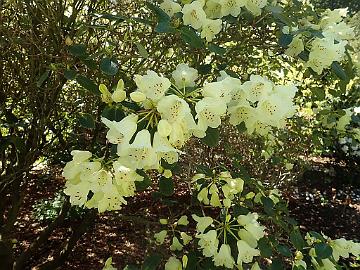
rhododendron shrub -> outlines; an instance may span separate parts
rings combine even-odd
[[[156,70],[149,70],[135,75],[129,83],[117,77],[111,85],[99,84],[100,98],[107,108],[121,109],[122,119],[115,119],[103,113],[101,121],[107,129],[106,138],[109,150],[104,156],[79,149],[71,151],[72,159],[64,168],[63,175],[67,181],[65,191],[73,205],[96,209],[99,213],[121,209],[136,192],[151,185],[150,176],[158,175],[160,195],[171,196],[174,192],[173,169],[184,154],[185,147],[190,140],[199,139],[204,145],[213,146],[218,143],[220,126],[229,124],[247,136],[261,138],[270,143],[276,142],[278,132],[287,129],[292,118],[302,116],[303,104],[297,101],[303,85],[289,77],[283,76],[282,82],[260,73],[236,74],[236,70],[222,70],[208,76],[184,60],[178,62],[175,69],[161,73]],[[145,260],[166,269],[340,269],[339,259],[360,255],[360,244],[343,238],[334,240],[320,233],[308,232],[305,237],[300,232],[296,222],[289,217],[286,205],[279,190],[269,189],[261,182],[238,170],[220,164],[213,168],[204,168],[187,177],[193,179],[188,183],[195,202],[188,212],[178,217],[160,217],[161,230],[154,233],[154,244],[168,246],[168,253],[162,262],[157,254]],[[222,55],[232,43],[233,33],[227,34],[228,23],[253,23],[254,30],[258,21],[265,20],[269,25],[268,29],[278,36],[279,57],[311,74],[315,80],[321,76],[331,76],[332,80],[350,82],[341,64],[349,60],[349,41],[355,37],[354,31],[345,21],[347,14],[345,9],[329,10],[317,13],[308,1],[226,0],[211,0],[177,1],[165,0],[158,4],[147,3],[146,7],[157,16],[156,31],[165,35],[180,35],[181,41],[194,48],[194,54],[205,51],[212,55]],[[323,125],[343,131],[357,112],[347,111],[336,121],[329,121],[326,114],[319,116]],[[348,139],[343,139],[343,150],[349,151]],[[109,258],[104,269],[113,269]],[[273,151],[268,150],[263,158],[269,158]],[[351,145],[352,149],[358,154],[358,146]],[[111,71],[111,62],[105,71]],[[227,41],[223,42],[221,37],[227,36]],[[293,164],[286,164],[290,170]],[[357,128],[352,131],[357,136]]]

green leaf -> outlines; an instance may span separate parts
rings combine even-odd
[[[273,252],[272,253],[272,248],[270,243],[268,239],[264,237],[258,241],[258,246],[262,257],[269,258],[271,257]]]
[[[72,80],[76,78],[77,72],[73,70],[65,70],[64,73],[64,77],[68,80]]]
[[[143,270],[154,270],[158,269],[158,267],[162,259],[162,256],[159,254],[152,254],[152,255],[146,258],[143,265]]]
[[[199,65],[197,69],[198,69],[199,74],[204,75],[209,74],[211,72],[212,68],[211,64],[202,64],[204,65]]]
[[[204,165],[200,164],[197,164],[199,165],[196,165],[196,169],[197,173],[202,173],[206,175],[207,176],[213,176],[213,174],[211,170],[211,169]]]
[[[112,58],[103,58],[100,63],[100,67],[101,71],[107,75],[112,76],[114,76],[118,71],[118,64],[116,59]]]
[[[82,75],[80,75],[76,77],[77,84],[78,82],[82,87],[96,95],[100,95],[100,92],[98,88],[98,84],[97,86],[93,81]]]
[[[152,183],[150,178],[144,171],[140,170],[136,170],[137,173],[143,177],[143,180],[141,181],[137,181],[135,182],[136,190],[139,191],[143,191],[150,187]]]
[[[80,125],[85,128],[91,129],[95,128],[95,122],[92,116],[92,115],[85,113],[80,116],[79,121]]]
[[[331,67],[333,71],[339,79],[343,80],[344,81],[349,81],[349,79],[346,73],[339,63],[337,62],[333,62],[331,66]]]
[[[226,53],[226,49],[217,45],[213,44],[209,44],[208,47],[208,48],[210,51],[222,56],[223,55]]]
[[[158,23],[156,27],[155,26],[155,31],[159,33],[175,32],[175,30],[170,24],[171,19],[162,9],[155,5],[149,2],[147,2],[146,5],[156,14]]]
[[[105,107],[102,113],[102,116],[112,121],[121,121],[125,116],[125,115],[122,109],[116,107],[110,106],[112,107],[109,106]]]
[[[79,57],[84,56],[86,53],[86,46],[83,44],[75,44],[69,47],[69,52],[73,55]]]
[[[51,71],[50,70],[46,70],[46,71],[42,73],[42,74],[38,79],[36,83],[37,87],[41,87],[46,80],[47,80],[51,73]]]
[[[280,270],[284,269],[284,266],[282,262],[279,258],[274,259],[272,260],[272,264],[270,265],[269,270]]]
[[[117,23],[125,21],[127,18],[121,15],[117,14],[116,15],[107,13],[103,13],[102,15],[101,13],[101,17],[107,19],[111,21],[116,21]]]
[[[262,198],[261,196],[261,200],[264,206],[264,209],[267,214],[271,216],[272,215],[274,214],[274,208],[273,210],[274,203],[271,199],[263,196]]]
[[[137,266],[133,265],[126,265],[124,269],[123,267],[123,270],[139,270],[139,268]]]
[[[293,36],[289,34],[284,34],[282,33],[279,38],[279,45],[283,47],[288,47],[288,45],[292,42],[293,38]]]
[[[236,218],[241,215],[246,215],[251,211],[245,207],[244,207],[240,205],[235,205],[233,208],[233,214],[235,218],[236,216]]]
[[[292,244],[293,244],[296,249],[301,251],[304,247],[305,246],[305,242],[299,230],[298,229],[294,229],[290,234],[290,240]]]
[[[216,128],[211,128],[209,127],[206,132],[206,136],[200,140],[203,142],[203,143],[211,147],[215,147],[219,142],[220,133],[218,129]]]
[[[160,193],[164,195],[165,196],[170,196],[174,194],[174,181],[170,178],[171,179],[164,178],[166,177],[161,177],[159,181],[159,189]]]
[[[329,258],[332,254],[333,250],[332,249],[328,244],[324,243],[316,243],[314,247],[315,247],[315,251],[318,259],[324,259]]]
[[[326,95],[325,94],[325,89],[318,87],[316,89],[315,87],[312,91],[315,95],[318,100],[324,100]]]
[[[204,44],[200,36],[196,33],[194,29],[186,26],[182,26],[179,31],[180,31],[180,33],[182,40],[194,48],[200,48],[204,47]]]
[[[281,254],[286,257],[291,257],[292,255],[292,254],[290,250],[287,246],[283,245],[279,245],[278,244],[277,249],[279,252]]]
[[[147,51],[143,45],[141,43],[137,42],[135,44],[137,48],[140,55],[141,56],[144,58],[148,58],[149,56],[148,52]]]
[[[247,129],[244,121],[243,121],[238,125],[236,126],[238,131],[241,133],[245,132]]]

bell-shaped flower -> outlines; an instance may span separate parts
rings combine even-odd
[[[112,174],[109,172],[103,169],[102,169],[98,171],[97,171],[91,175],[87,178],[87,181],[91,183],[91,191],[94,193],[101,190],[106,184],[111,183],[112,183]]]
[[[213,219],[210,217],[200,217],[194,214],[193,213],[192,217],[197,223],[196,228],[199,233],[203,233],[207,227],[208,227],[213,223]]]
[[[154,237],[157,243],[162,244],[163,244],[165,239],[167,235],[167,231],[165,230],[163,230],[159,232],[154,234]]]
[[[124,90],[124,83],[122,79],[121,78],[118,82],[117,86],[115,90],[112,95],[112,100],[117,103],[122,102],[126,97],[126,92]]]
[[[180,234],[181,238],[183,241],[184,245],[187,245],[192,239],[192,237],[186,233],[185,232],[181,232]]]
[[[190,25],[195,29],[200,29],[203,25],[206,19],[206,14],[204,10],[203,11],[204,1],[202,1],[196,0],[189,4],[185,4],[182,10],[183,16],[183,23],[186,25]]]
[[[164,97],[158,102],[157,106],[157,110],[160,114],[162,119],[166,120],[171,124],[175,122],[178,122],[182,120],[191,113],[190,107],[186,101],[175,95],[169,95]]]
[[[201,33],[201,37],[206,39],[209,42],[211,42],[217,34],[221,31],[222,27],[222,20],[220,19],[213,20],[211,19],[206,19],[203,24]]]
[[[240,15],[241,9],[245,4],[246,0],[219,0],[219,3],[221,7],[221,12],[220,10],[221,16],[233,15],[231,16],[236,17]]]
[[[103,102],[108,104],[112,103],[112,94],[111,94],[106,86],[107,85],[101,84],[99,86],[99,90],[101,94],[101,98]]]
[[[209,97],[218,99],[225,103],[229,103],[232,98],[233,93],[233,89],[237,86],[233,84],[234,81],[230,78],[226,78],[226,79],[216,82],[212,82],[204,85],[202,93],[204,97]]]
[[[215,254],[213,259],[215,267],[216,266],[223,266],[227,268],[233,269],[235,263],[234,259],[231,254],[231,249],[229,245],[227,244],[222,244],[218,253]]]
[[[197,113],[196,117],[198,120],[198,125],[199,129],[206,131],[208,127],[215,128],[217,128],[221,123],[221,118],[226,112],[227,108],[226,103],[221,100],[216,99],[218,98],[208,97],[206,97],[196,103],[195,108],[196,113]]]
[[[183,246],[178,239],[178,238],[174,236],[172,240],[172,245],[171,243],[170,250],[173,251],[178,250],[182,250],[183,248]]]
[[[81,206],[85,204],[87,200],[87,197],[89,193],[90,189],[90,183],[85,181],[82,181],[75,185],[74,185],[70,183],[66,182],[66,188],[64,189],[64,193],[70,197],[70,202],[72,205],[76,205]]]
[[[178,258],[171,256],[165,264],[165,270],[183,270],[181,261],[177,259]]]
[[[146,75],[140,76],[142,75],[135,75],[134,80],[138,88],[137,92],[138,91],[146,95],[146,97],[155,102],[156,102],[162,98],[170,87],[171,86],[171,82],[167,78],[160,76],[155,72],[151,70],[148,70]]]
[[[101,163],[97,161],[93,162],[87,161],[89,162],[84,162],[80,165],[82,165],[82,170],[80,176],[81,181],[88,181],[92,176],[95,173],[101,169]]]
[[[88,162],[88,159],[92,156],[92,152],[87,151],[74,150],[70,152],[73,157],[72,161],[68,162],[65,166],[63,170],[62,175],[65,179],[69,180],[73,180],[78,177],[83,170],[84,168],[83,163]]]
[[[134,114],[131,114],[122,119],[120,122],[115,121],[111,121],[106,118],[102,117],[101,119],[102,121],[109,129],[106,136],[110,143],[115,144],[119,144],[128,143],[136,131],[137,129],[137,124],[138,116]]]
[[[182,152],[174,148],[170,143],[166,137],[164,137],[160,136],[158,132],[155,132],[153,142],[153,147],[154,151],[156,151],[158,158],[159,159],[163,158],[167,163],[172,164],[178,161],[178,159],[179,153],[183,153]]]
[[[157,128],[159,135],[163,137],[167,137],[171,134],[172,130],[172,126],[171,125],[167,120],[161,119],[158,124]]]
[[[203,249],[203,255],[206,257],[211,257],[215,255],[218,249],[219,241],[217,237],[217,233],[215,230],[211,230],[204,234],[200,234],[195,237],[199,239],[198,245]]]
[[[186,215],[182,215],[184,216],[181,216],[179,220],[177,221],[177,225],[181,225],[186,226],[189,224],[188,217]]]
[[[221,5],[220,5],[218,0],[207,0],[206,3],[205,8],[204,10],[208,18],[213,19],[221,18],[222,17],[221,12]]]
[[[79,163],[86,161],[91,158],[92,154],[92,153],[88,151],[74,150],[70,152],[73,157],[73,161]]]
[[[160,4],[160,8],[170,17],[171,17],[176,13],[180,12],[181,10],[181,6],[177,3],[171,0],[165,0]]]
[[[238,234],[241,239],[242,240],[246,241],[252,248],[256,248],[257,246],[257,240],[250,232],[245,229],[240,229],[238,232]]]
[[[247,129],[249,129],[256,122],[258,115],[256,108],[251,107],[249,104],[238,104],[240,105],[230,107],[228,111],[230,115],[230,119],[229,120],[230,124],[235,126],[240,124],[240,123],[244,122]]]
[[[255,256],[259,256],[260,255],[260,251],[257,249],[251,247],[246,241],[242,240],[238,240],[237,243],[238,253],[237,264],[247,263],[251,263],[253,261],[253,257]]]
[[[97,208],[99,213],[101,213],[107,211],[116,210],[120,210],[122,205],[127,203],[125,199],[119,194],[117,189],[116,186],[109,182],[107,184],[102,187],[101,191],[97,191],[93,196],[87,203],[86,206],[89,208]]]
[[[154,169],[158,168],[159,163],[157,155],[154,149],[151,144],[151,137],[149,131],[144,129],[137,133],[133,143],[128,145],[124,145],[123,147],[119,148],[118,147],[119,162],[123,164],[123,165],[132,169]]]
[[[273,90],[273,86],[274,86],[272,82],[266,78],[258,75],[251,75],[249,81],[247,81],[243,84],[243,88],[246,92],[247,98],[250,102],[255,103],[264,100],[266,100],[269,95]]]
[[[261,9],[265,7],[267,3],[267,0],[246,0],[245,5],[245,6],[254,16],[258,16],[261,15]]]
[[[188,66],[187,64],[182,63],[177,65],[176,69],[172,72],[172,76],[174,80],[177,87],[181,89],[187,87],[194,87],[195,85],[195,81],[198,77],[198,71],[195,69]]]
[[[303,43],[301,35],[296,35],[288,46],[288,47],[285,52],[286,55],[294,57],[299,55],[303,50],[304,52],[304,43]]]
[[[137,181],[143,181],[143,177],[136,173],[136,171],[127,167],[123,166],[119,161],[115,161],[113,164],[114,172],[114,180],[120,194],[125,197],[134,196],[136,188],[135,183]]]

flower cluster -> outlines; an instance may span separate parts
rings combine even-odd
[[[208,177],[203,174],[197,174],[193,177],[193,181],[196,181],[196,187],[199,192],[197,196],[198,201],[199,201],[206,205],[210,205],[214,207],[225,207],[229,208],[231,205],[235,195],[239,194],[240,195],[243,189],[244,181],[240,178],[232,178],[229,172],[221,172],[218,176],[214,177]],[[201,185],[199,180],[204,180],[205,182]],[[221,193],[219,197],[220,189],[222,194]]]
[[[136,170],[157,170],[162,171],[162,163],[173,164],[177,162],[183,146],[192,136],[202,138],[206,136],[208,128],[218,128],[225,117],[229,115],[231,124],[236,125],[244,122],[249,133],[267,134],[271,127],[284,128],[286,118],[290,117],[294,114],[295,110],[292,100],[297,89],[294,85],[287,86],[275,85],[266,78],[256,75],[251,76],[250,80],[242,84],[239,79],[233,78],[224,73],[217,81],[207,83],[201,88],[197,88],[195,82],[198,76],[197,70],[185,64],[179,64],[172,74],[172,80],[160,75],[150,70],[144,75],[135,75],[134,79],[137,89],[130,94],[130,99],[138,104],[141,109],[127,112],[127,116],[120,121],[112,121],[103,117],[101,119],[108,129],[106,136],[109,142],[117,147],[117,157],[110,169],[102,168],[101,161],[90,162],[88,156],[81,160],[76,153],[73,160],[64,168],[64,175],[68,182],[66,191],[74,203],[97,208],[101,211],[119,209],[121,204],[125,203],[124,197],[133,195],[134,189],[134,182],[140,180]],[[242,184],[241,179],[232,179],[224,174],[223,178],[227,184],[221,187],[225,199],[222,203],[229,205],[234,194],[241,192]],[[212,194],[211,203],[221,206],[216,185],[211,186],[199,192],[205,202],[205,194]],[[121,80],[111,98],[115,101],[114,94],[125,92]],[[104,90],[105,86],[99,85],[104,96],[109,96]],[[118,100],[127,98],[125,93]],[[111,99],[102,98],[106,103]],[[87,202],[88,194],[92,198]],[[91,168],[87,169],[88,163]],[[77,197],[79,191],[81,196]]]
[[[294,36],[285,53],[290,56],[296,56],[306,50],[309,52],[308,59],[305,65],[318,74],[322,74],[323,70],[331,66],[334,61],[339,62],[344,58],[347,44],[350,39],[355,38],[354,29],[343,21],[347,14],[347,9],[328,10],[323,13],[321,18],[317,24],[314,23],[312,18],[302,20],[302,24],[300,30],[296,27],[293,27],[290,32],[289,27],[284,27],[282,31],[286,34],[292,33]],[[310,40],[308,33],[318,33],[315,35],[310,35]]]
[[[244,121],[248,134],[257,133],[263,135],[267,134],[270,130],[271,127],[275,127],[280,128],[284,127],[286,123],[286,119],[292,117],[295,112],[297,107],[293,103],[293,99],[296,93],[297,89],[294,85],[276,85],[266,78],[258,75],[251,75],[250,80],[242,84],[237,84],[237,86],[234,90],[229,103],[230,124],[237,125]]]
[[[137,174],[136,171],[122,165],[118,161],[114,162],[111,168],[104,168],[101,162],[95,160],[91,161],[92,154],[87,151],[81,151],[75,150],[71,152],[73,157],[72,161],[68,162],[64,168],[63,175],[67,181],[65,190],[63,191],[70,197],[70,201],[72,205],[84,206],[88,208],[97,208],[99,212],[103,212],[107,210],[117,210],[121,209],[121,205],[126,204],[125,197],[133,196],[135,191],[135,181],[143,181],[143,177]]]
[[[197,223],[196,227],[197,233],[196,238],[199,239],[198,245],[205,257],[212,257],[215,266],[223,266],[232,269],[234,266],[241,267],[243,263],[252,263],[254,257],[259,256],[260,252],[257,248],[257,241],[265,235],[264,231],[265,227],[261,226],[257,220],[259,216],[255,213],[249,213],[246,215],[239,215],[236,219],[229,214],[226,215],[225,220],[221,222],[207,216],[201,217],[194,215],[192,217]],[[236,240],[237,251],[232,251],[228,242],[231,237]],[[236,261],[232,255],[233,254],[238,254]]]
[[[188,244],[192,239],[192,237],[185,232],[180,230],[178,226],[186,226],[189,224],[188,217],[184,215],[185,216],[182,216],[176,221],[171,224],[170,224],[168,219],[162,219],[161,218],[160,223],[167,226],[170,226],[171,228],[172,239],[170,249],[171,251],[182,250],[184,246]],[[167,230],[161,230],[161,231],[157,233],[154,235],[155,239],[158,244],[163,244],[165,240],[169,233],[169,231]]]
[[[261,9],[265,7],[267,3],[267,0],[202,0],[188,1],[183,7],[179,4],[171,0],[164,0],[160,6],[171,18],[176,13],[181,12],[184,24],[192,26],[195,29],[201,32],[201,37],[210,42],[222,29],[222,17],[230,15],[235,17],[240,16],[241,8],[244,7],[255,16],[259,16],[261,13]]]
[[[309,254],[311,258],[311,263],[313,267],[317,270],[334,270],[338,269],[336,263],[339,261],[340,257],[344,258],[348,258],[351,253],[355,256],[360,256],[360,243],[356,243],[353,241],[342,238],[333,240],[328,237],[324,235],[317,235],[315,237],[307,232],[306,239],[307,243],[310,247]],[[332,250],[332,254],[331,258],[325,258],[321,257],[321,254],[317,254],[316,250],[316,245],[320,245],[323,247],[329,246]],[[301,252],[297,250],[297,256],[295,257],[294,266],[301,266],[305,269],[307,269],[307,263],[303,260],[303,256]]]

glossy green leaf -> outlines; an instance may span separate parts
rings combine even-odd
[[[345,71],[338,62],[333,62],[331,66],[331,67],[333,71],[339,79],[343,80],[344,81],[349,81],[349,79]]]
[[[37,87],[41,87],[46,80],[47,80],[51,73],[51,71],[50,70],[46,70],[46,71],[42,73],[42,74],[38,79],[36,83]]]
[[[262,257],[270,258],[272,255],[273,254],[271,245],[268,239],[264,237],[258,241],[258,247],[260,251]]]
[[[162,257],[160,254],[153,254],[151,255],[145,259],[143,266],[143,270],[156,270],[160,264],[161,263]]]
[[[148,58],[149,56],[148,52],[147,51],[143,45],[141,43],[137,42],[135,44],[137,48],[140,55],[141,56],[144,58]]]
[[[116,59],[112,58],[103,58],[100,62],[100,67],[101,71],[107,75],[112,76],[116,75],[116,74],[118,71],[118,64]]]
[[[87,114],[82,114],[79,118],[79,122],[82,127],[86,128],[91,129],[95,128],[95,122],[93,117],[92,116],[92,115],[85,113]]]
[[[314,247],[315,247],[315,251],[318,259],[324,259],[329,258],[332,254],[333,250],[332,249],[328,244],[324,243],[316,243]]]
[[[173,195],[174,191],[174,183],[173,179],[169,178],[161,177],[159,181],[159,190],[161,194],[165,196],[169,196]]]
[[[77,72],[73,70],[65,70],[64,73],[64,77],[68,80],[72,80],[76,78]]]
[[[69,47],[69,52],[73,55],[78,57],[83,56],[86,54],[86,46],[83,44],[75,44]]]
[[[87,90],[96,95],[100,95],[100,92],[98,88],[98,85],[93,82],[93,81],[82,75],[80,75],[76,77],[76,80],[79,84],[80,85]]]
[[[216,128],[211,128],[209,127],[206,132],[206,136],[200,140],[203,142],[203,143],[211,147],[214,147],[218,145],[219,141],[220,133],[218,129]]]
[[[196,48],[200,48],[204,47],[204,44],[201,38],[195,31],[193,28],[185,26],[182,26],[179,31],[182,39],[185,43],[189,44],[191,47]]]
[[[294,229],[290,234],[290,240],[292,244],[293,244],[296,249],[301,251],[304,247],[305,246],[305,242],[299,230],[298,229]]]

